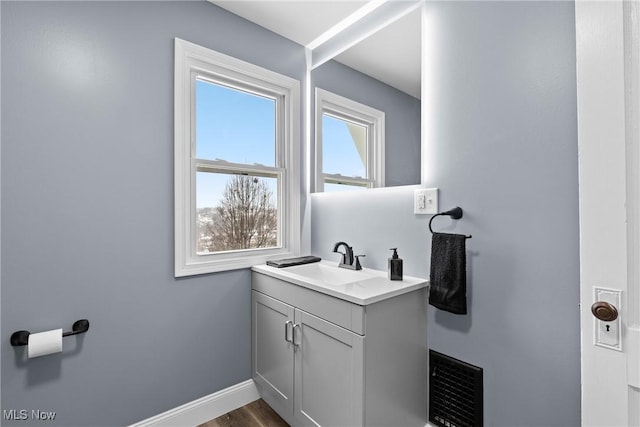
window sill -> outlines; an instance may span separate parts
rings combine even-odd
[[[205,256],[201,256],[197,259],[183,264],[175,266],[175,277],[186,277],[196,275],[244,269],[249,268],[255,265],[267,263],[265,261],[299,256],[299,254],[291,251],[284,251],[280,249],[267,254],[263,253],[255,255],[246,255],[222,259],[215,259],[216,255]],[[203,261],[197,261],[201,258],[205,258]]]

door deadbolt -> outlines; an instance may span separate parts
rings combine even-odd
[[[602,321],[608,322],[613,321],[618,318],[618,312],[615,306],[607,302],[603,301],[599,301],[594,303],[591,307],[592,314],[598,319]]]

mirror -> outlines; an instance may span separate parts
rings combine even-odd
[[[311,92],[311,131],[313,146],[311,164],[315,166],[312,179],[316,191],[335,191],[420,184],[421,176],[421,8],[414,9],[373,32],[357,43],[351,43],[348,49],[334,48],[336,54],[328,55],[329,59],[312,69],[310,74]],[[382,125],[384,141],[383,150],[377,152],[370,142],[378,137],[367,125],[375,119],[380,120],[376,113],[383,112]],[[367,112],[363,116],[359,115],[361,108]],[[381,124],[376,121],[379,132]],[[357,176],[363,179],[350,179]]]

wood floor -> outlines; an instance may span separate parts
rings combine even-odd
[[[200,425],[199,427],[289,427],[289,425],[270,407],[261,398],[233,411]]]

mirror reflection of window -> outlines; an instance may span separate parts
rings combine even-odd
[[[339,174],[345,176],[363,178],[368,178],[366,169],[367,161],[367,126],[346,120],[324,113],[322,119],[323,151],[323,174]],[[325,191],[327,191],[326,185],[327,181],[325,177]]]
[[[318,191],[331,192],[379,187],[384,185],[384,131],[385,113],[349,99],[321,89],[316,89],[316,107],[317,175],[316,185]]]

